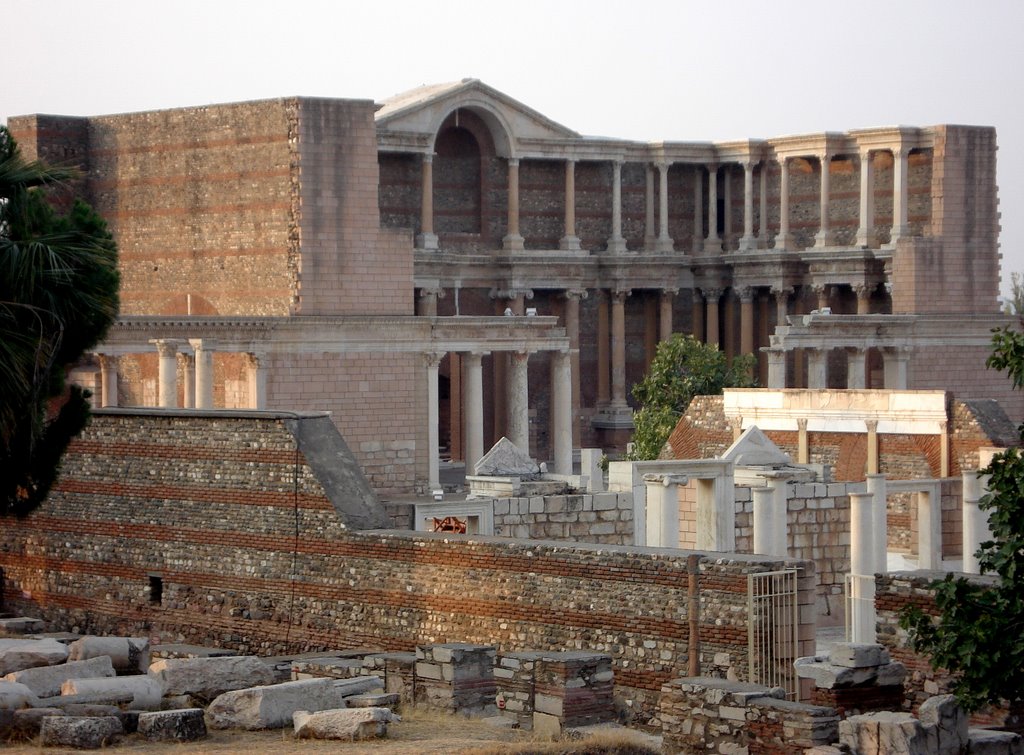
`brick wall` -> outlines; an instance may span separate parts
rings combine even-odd
[[[294,493],[295,448],[280,419],[242,416],[226,419],[197,416],[187,421],[100,413],[67,455],[62,478],[43,508],[24,520],[6,519],[0,529],[0,559],[8,608],[47,619],[56,628],[146,635],[155,639],[217,645],[262,654],[348,646],[407,651],[418,643],[461,641],[497,644],[503,651],[587,649],[613,656],[617,687],[641,711],[652,712],[661,684],[687,669],[690,640],[688,566],[694,571],[701,669],[724,664],[743,677],[747,666],[746,574],[781,568],[780,561],[742,555],[706,557],[680,551],[440,536],[384,531],[355,533],[344,528],[300,454],[298,496]],[[812,603],[813,565],[786,561],[803,571],[801,603]],[[163,602],[152,603],[148,588],[151,574],[163,579]],[[804,656],[813,648],[813,624],[802,628]]]

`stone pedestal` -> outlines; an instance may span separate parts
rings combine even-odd
[[[475,645],[459,643],[418,646],[416,652],[414,697],[416,703],[450,712],[483,713],[493,709],[495,702],[496,686],[493,672],[497,649],[493,646]]]

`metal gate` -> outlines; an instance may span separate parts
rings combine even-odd
[[[748,632],[749,682],[771,687],[785,688],[787,699],[796,700],[798,696],[798,680],[793,664],[798,656],[799,644],[799,629],[797,569],[748,574]]]

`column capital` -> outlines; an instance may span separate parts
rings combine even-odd
[[[802,432],[806,432],[808,423],[808,418],[797,418],[796,423],[797,421],[798,430]]]
[[[670,298],[674,297],[678,295],[679,289],[678,287],[665,287],[661,289],[660,294],[662,298]]]
[[[564,298],[568,300],[572,299],[578,301],[579,301],[589,298],[589,293],[587,289],[566,289],[563,293]]]
[[[516,157],[507,157],[507,164],[511,167],[518,167],[520,163],[520,158]]]
[[[445,352],[423,352],[421,355],[424,365],[429,369],[436,369],[445,355]]]
[[[874,288],[874,287],[864,283],[856,283],[851,285],[851,287],[855,293],[858,299],[866,298],[870,295]]]
[[[699,288],[706,300],[718,302],[724,292],[724,288],[718,287],[701,287]]]
[[[520,364],[525,364],[533,352],[526,350],[515,350],[510,352],[510,355],[513,363]]]
[[[742,286],[734,289],[737,297],[741,302],[748,303],[752,302],[754,297],[754,286]]]
[[[463,358],[479,362],[483,357],[491,354],[492,352],[488,350],[471,350],[466,352],[462,352]]]
[[[659,171],[664,172],[668,171],[670,167],[675,163],[673,161],[666,159],[664,160],[655,161],[653,164]]]
[[[867,354],[867,347],[859,346],[849,346],[844,349],[847,353],[859,356]]]
[[[628,288],[618,288],[610,290],[609,293],[612,299],[620,302],[624,302],[626,298],[630,297],[632,293],[632,289]]]
[[[911,150],[909,146],[901,144],[892,147],[891,150],[893,157],[899,159],[904,158],[908,155]]]
[[[163,357],[173,357],[177,354],[179,347],[185,342],[181,339],[150,339],[149,342],[155,345],[160,356]]]
[[[420,287],[418,296],[421,298],[435,297],[439,299],[445,298],[446,294],[446,289],[439,287]]]
[[[216,339],[208,338],[192,338],[187,341],[194,351],[204,351],[216,350],[218,343]]]
[[[432,163],[435,152],[424,152],[421,157],[423,163]]]
[[[522,296],[527,300],[532,300],[534,297],[534,291],[531,289],[518,289],[514,288],[506,289],[500,289],[496,287],[490,289],[488,294],[490,299],[514,299]]]
[[[866,433],[873,433],[877,432],[878,420],[865,420]]]
[[[100,352],[92,352],[97,359],[100,365],[101,369],[106,369],[113,366],[116,367],[118,363],[119,358],[117,355]]]
[[[777,301],[782,300],[788,300],[788,297],[792,295],[794,290],[793,286],[788,286],[780,287],[772,286],[770,290],[772,295]]]

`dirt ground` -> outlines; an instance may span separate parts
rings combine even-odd
[[[244,753],[248,755],[282,755],[286,753],[369,753],[373,755],[493,755],[521,751],[524,747],[532,752],[558,752],[560,747],[546,745],[528,732],[492,726],[479,720],[414,710],[405,714],[402,722],[389,725],[387,739],[356,742],[298,740],[293,737],[290,729],[258,732],[225,731],[210,731],[206,739],[193,743],[149,743],[137,735],[130,735],[104,751],[145,752],[149,755],[198,755],[205,753]],[[53,755],[82,752],[49,747],[43,748],[36,742],[0,745],[4,755]],[[613,739],[621,741],[623,735],[616,735]]]

